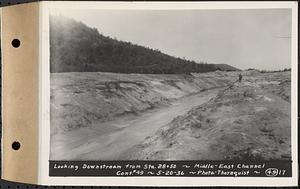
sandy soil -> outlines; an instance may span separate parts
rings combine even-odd
[[[135,146],[126,153],[125,157],[130,159],[157,160],[222,160],[226,159],[230,160],[234,159],[243,160],[269,160],[271,159],[282,160],[291,158],[291,142],[290,87],[289,72],[285,73],[276,73],[260,74],[255,77],[251,76],[245,76],[245,79],[240,83],[236,83],[224,90],[220,90],[217,96],[209,101],[191,110],[186,114],[178,117],[164,127],[160,129],[157,133],[140,144]]]
[[[90,73],[55,73],[51,74],[51,135],[61,132],[75,130],[79,128],[92,126],[96,123],[109,121],[121,116],[136,115],[149,110],[154,109],[163,105],[168,105],[170,101],[175,100],[187,95],[212,88],[225,86],[237,77],[235,72],[230,76],[223,77],[228,73],[209,73],[198,76],[176,75],[127,74],[103,73],[92,72]]]
[[[122,159],[122,156],[131,148],[154,134],[157,130],[170,122],[174,118],[180,115],[183,115],[196,106],[208,101],[208,100],[216,95],[217,89],[207,91],[187,96],[177,101],[172,102],[170,105],[149,111],[139,116],[125,116],[118,119],[90,127],[86,128],[82,128],[72,131],[59,133],[52,137],[51,159],[62,160],[115,160]]]
[[[243,72],[243,82],[232,85],[237,79],[238,72],[215,72],[203,74],[194,74],[190,76],[176,75],[152,75],[97,73],[64,73],[51,75],[51,145],[50,160],[107,160],[144,159],[179,160],[192,159],[196,160],[209,159],[241,159],[245,158],[262,159],[290,159],[290,72],[268,73],[262,74],[255,71]]]

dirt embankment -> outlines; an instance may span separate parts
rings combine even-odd
[[[257,160],[280,159],[291,159],[290,144],[291,137],[290,86],[290,72],[274,73],[267,73],[263,74],[252,72],[243,72],[244,78],[241,83],[236,83],[232,86],[224,90],[220,90],[218,95],[206,103],[191,110],[185,115],[177,117],[164,127],[157,131],[155,135],[148,137],[145,141],[129,150],[128,153],[124,154],[124,158],[144,160],[152,159],[157,160],[211,160],[238,159]]]
[[[90,72],[88,73],[72,73],[51,73],[51,135],[59,132],[68,131],[83,127],[88,127],[98,125],[102,122],[113,120],[117,117],[130,114],[137,115],[142,112],[151,109],[164,105],[168,105],[170,101],[175,100],[187,95],[214,88],[226,86],[234,81],[237,77],[237,73],[231,72],[214,72],[202,74],[186,75],[162,75],[140,74],[125,74],[103,73]]]

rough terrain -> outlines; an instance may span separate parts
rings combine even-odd
[[[261,74],[253,72],[247,72],[244,81],[235,83],[235,84],[219,91],[218,95],[207,102],[191,110],[185,115],[176,117],[175,119],[157,132],[154,136],[150,137],[140,144],[133,147],[124,157],[132,159],[173,160],[222,160],[226,159],[230,160],[235,159],[254,160],[287,159],[291,159],[291,140],[290,136],[291,128],[290,111],[291,107],[290,100],[290,72],[280,73],[269,73]]]
[[[237,78],[234,75],[224,78],[226,73],[219,72],[202,74],[198,76],[186,75],[133,74],[123,74],[92,72],[72,72],[68,73],[51,73],[51,135],[59,132],[68,131],[83,127],[89,127],[102,122],[114,120],[116,117],[132,115],[138,115],[144,111],[152,109],[164,105],[169,105],[171,101],[175,100],[187,95],[214,88],[226,86]]]
[[[51,160],[90,160],[145,159],[166,160],[243,159],[290,159],[290,72],[262,73],[255,71],[244,71],[242,83],[236,82],[239,72],[221,72],[217,71],[203,74],[181,75],[120,74],[104,73],[59,73],[51,74]]]

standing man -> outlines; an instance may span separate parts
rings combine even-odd
[[[239,82],[243,81],[242,80],[242,76],[240,72],[239,77]]]

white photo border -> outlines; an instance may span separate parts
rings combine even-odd
[[[40,47],[39,58],[39,114],[39,173],[38,184],[47,185],[68,185],[72,186],[79,185],[94,186],[92,185],[107,186],[275,186],[298,186],[298,127],[297,119],[298,91],[298,5],[296,1],[275,1],[249,2],[245,1],[227,2],[123,2],[67,1],[44,1],[40,3],[40,30],[39,43]],[[292,144],[292,177],[285,178],[269,177],[210,177],[49,177],[50,128],[50,76],[49,61],[50,57],[49,38],[49,13],[51,9],[86,9],[109,10],[136,9],[149,10],[153,9],[160,10],[187,10],[192,9],[196,10],[218,9],[277,9],[288,8],[292,9],[292,36],[291,41],[292,49],[291,94],[291,121],[292,127],[291,132]]]

